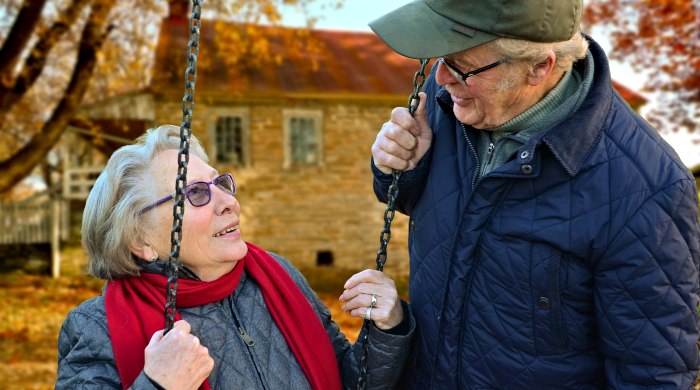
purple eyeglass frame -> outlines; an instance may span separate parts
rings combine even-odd
[[[235,195],[237,191],[235,181],[232,175],[228,173],[215,177],[212,181],[208,182],[200,181],[191,183],[185,186],[185,195],[189,202],[195,207],[201,207],[207,205],[211,200],[211,189],[210,187],[213,183],[216,187],[216,182],[222,177],[228,176],[230,178],[232,185],[232,191],[231,196]],[[190,200],[189,195],[189,188],[192,186],[199,184],[206,184],[208,188],[209,197],[206,203],[200,205],[196,205]],[[173,192],[167,196],[157,201],[141,210],[138,214],[142,214],[170,200],[175,198],[177,192]],[[222,191],[227,192],[222,189],[219,187]]]

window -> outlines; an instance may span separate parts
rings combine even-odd
[[[334,259],[333,252],[331,251],[318,251],[317,254],[316,265],[319,266],[332,266],[334,263]]]
[[[219,109],[213,111],[212,119],[209,126],[211,143],[210,148],[213,152],[213,156],[216,163],[237,166],[245,166],[250,165],[250,161],[248,141],[248,116],[247,110],[235,109]]]
[[[302,110],[285,110],[284,115],[285,153],[285,160],[284,167],[288,168],[293,165],[318,165],[322,164],[322,151],[321,122],[322,116],[320,111]]]

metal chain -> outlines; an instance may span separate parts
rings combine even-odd
[[[193,5],[190,23],[190,37],[187,49],[187,67],[185,73],[185,91],[182,103],[182,110],[183,114],[180,129],[180,142],[178,156],[178,173],[176,179],[176,190],[175,203],[173,207],[173,226],[171,232],[171,249],[168,262],[167,299],[165,307],[165,333],[169,332],[173,327],[176,308],[177,280],[180,263],[180,247],[182,236],[182,222],[184,214],[184,204],[187,169],[191,132],[191,127],[194,104],[194,97],[196,78],[197,56],[199,52],[199,30],[201,26],[201,0],[192,0]]]
[[[391,226],[395,213],[395,203],[398,196],[399,188],[398,183],[401,173],[399,170],[393,170],[392,175],[392,182],[388,190],[388,195],[387,206],[384,213],[384,226],[380,234],[380,247],[377,252],[376,263],[376,270],[383,271],[384,265],[387,259],[387,247],[391,237]],[[430,59],[420,59],[420,69],[414,74],[413,85],[414,89],[408,100],[408,108],[411,115],[414,115],[420,100],[419,93],[425,81],[425,67]],[[364,390],[366,387],[367,365],[368,357],[368,343],[369,327],[372,320],[364,319],[362,330],[363,335],[362,342],[362,355],[360,361],[360,374],[357,385],[357,390]]]

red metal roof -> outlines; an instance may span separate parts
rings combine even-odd
[[[262,96],[335,94],[364,96],[371,95],[408,96],[412,91],[413,78],[419,67],[418,61],[396,54],[373,33],[369,32],[318,30],[309,31],[317,45],[316,49],[305,53],[300,53],[284,43],[281,32],[292,28],[254,26],[258,34],[264,34],[271,53],[280,59],[279,63],[270,62],[261,66],[238,66],[234,68],[227,64],[225,53],[217,49],[215,29],[212,22],[205,19],[202,23],[196,91],[207,96],[221,96],[244,95],[249,97]],[[182,96],[184,89],[184,75],[189,24],[186,20],[170,18],[163,21],[157,51],[156,64],[150,90],[158,94]],[[646,102],[646,98],[614,81],[613,86],[635,109]],[[240,26],[230,25],[234,29]]]
[[[265,34],[271,52],[280,59],[280,63],[269,62],[261,66],[238,66],[234,69],[227,65],[224,53],[216,49],[214,28],[204,20],[202,25],[196,90],[204,94],[221,95],[241,94],[250,95],[289,94],[398,95],[407,97],[411,93],[414,74],[419,68],[419,62],[396,54],[373,33],[325,30],[311,30],[310,33],[317,45],[317,49],[306,53],[295,52],[283,42],[280,32],[284,28],[256,27],[260,34]],[[163,21],[151,88],[154,93],[183,93],[188,33],[188,25],[171,19]]]

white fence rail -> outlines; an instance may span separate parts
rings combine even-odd
[[[55,211],[52,207],[60,207],[59,235],[64,241],[68,235],[66,206],[61,202],[60,206],[54,205],[47,194],[42,194],[19,202],[0,202],[0,245],[15,244],[35,244],[52,242],[52,216]]]

